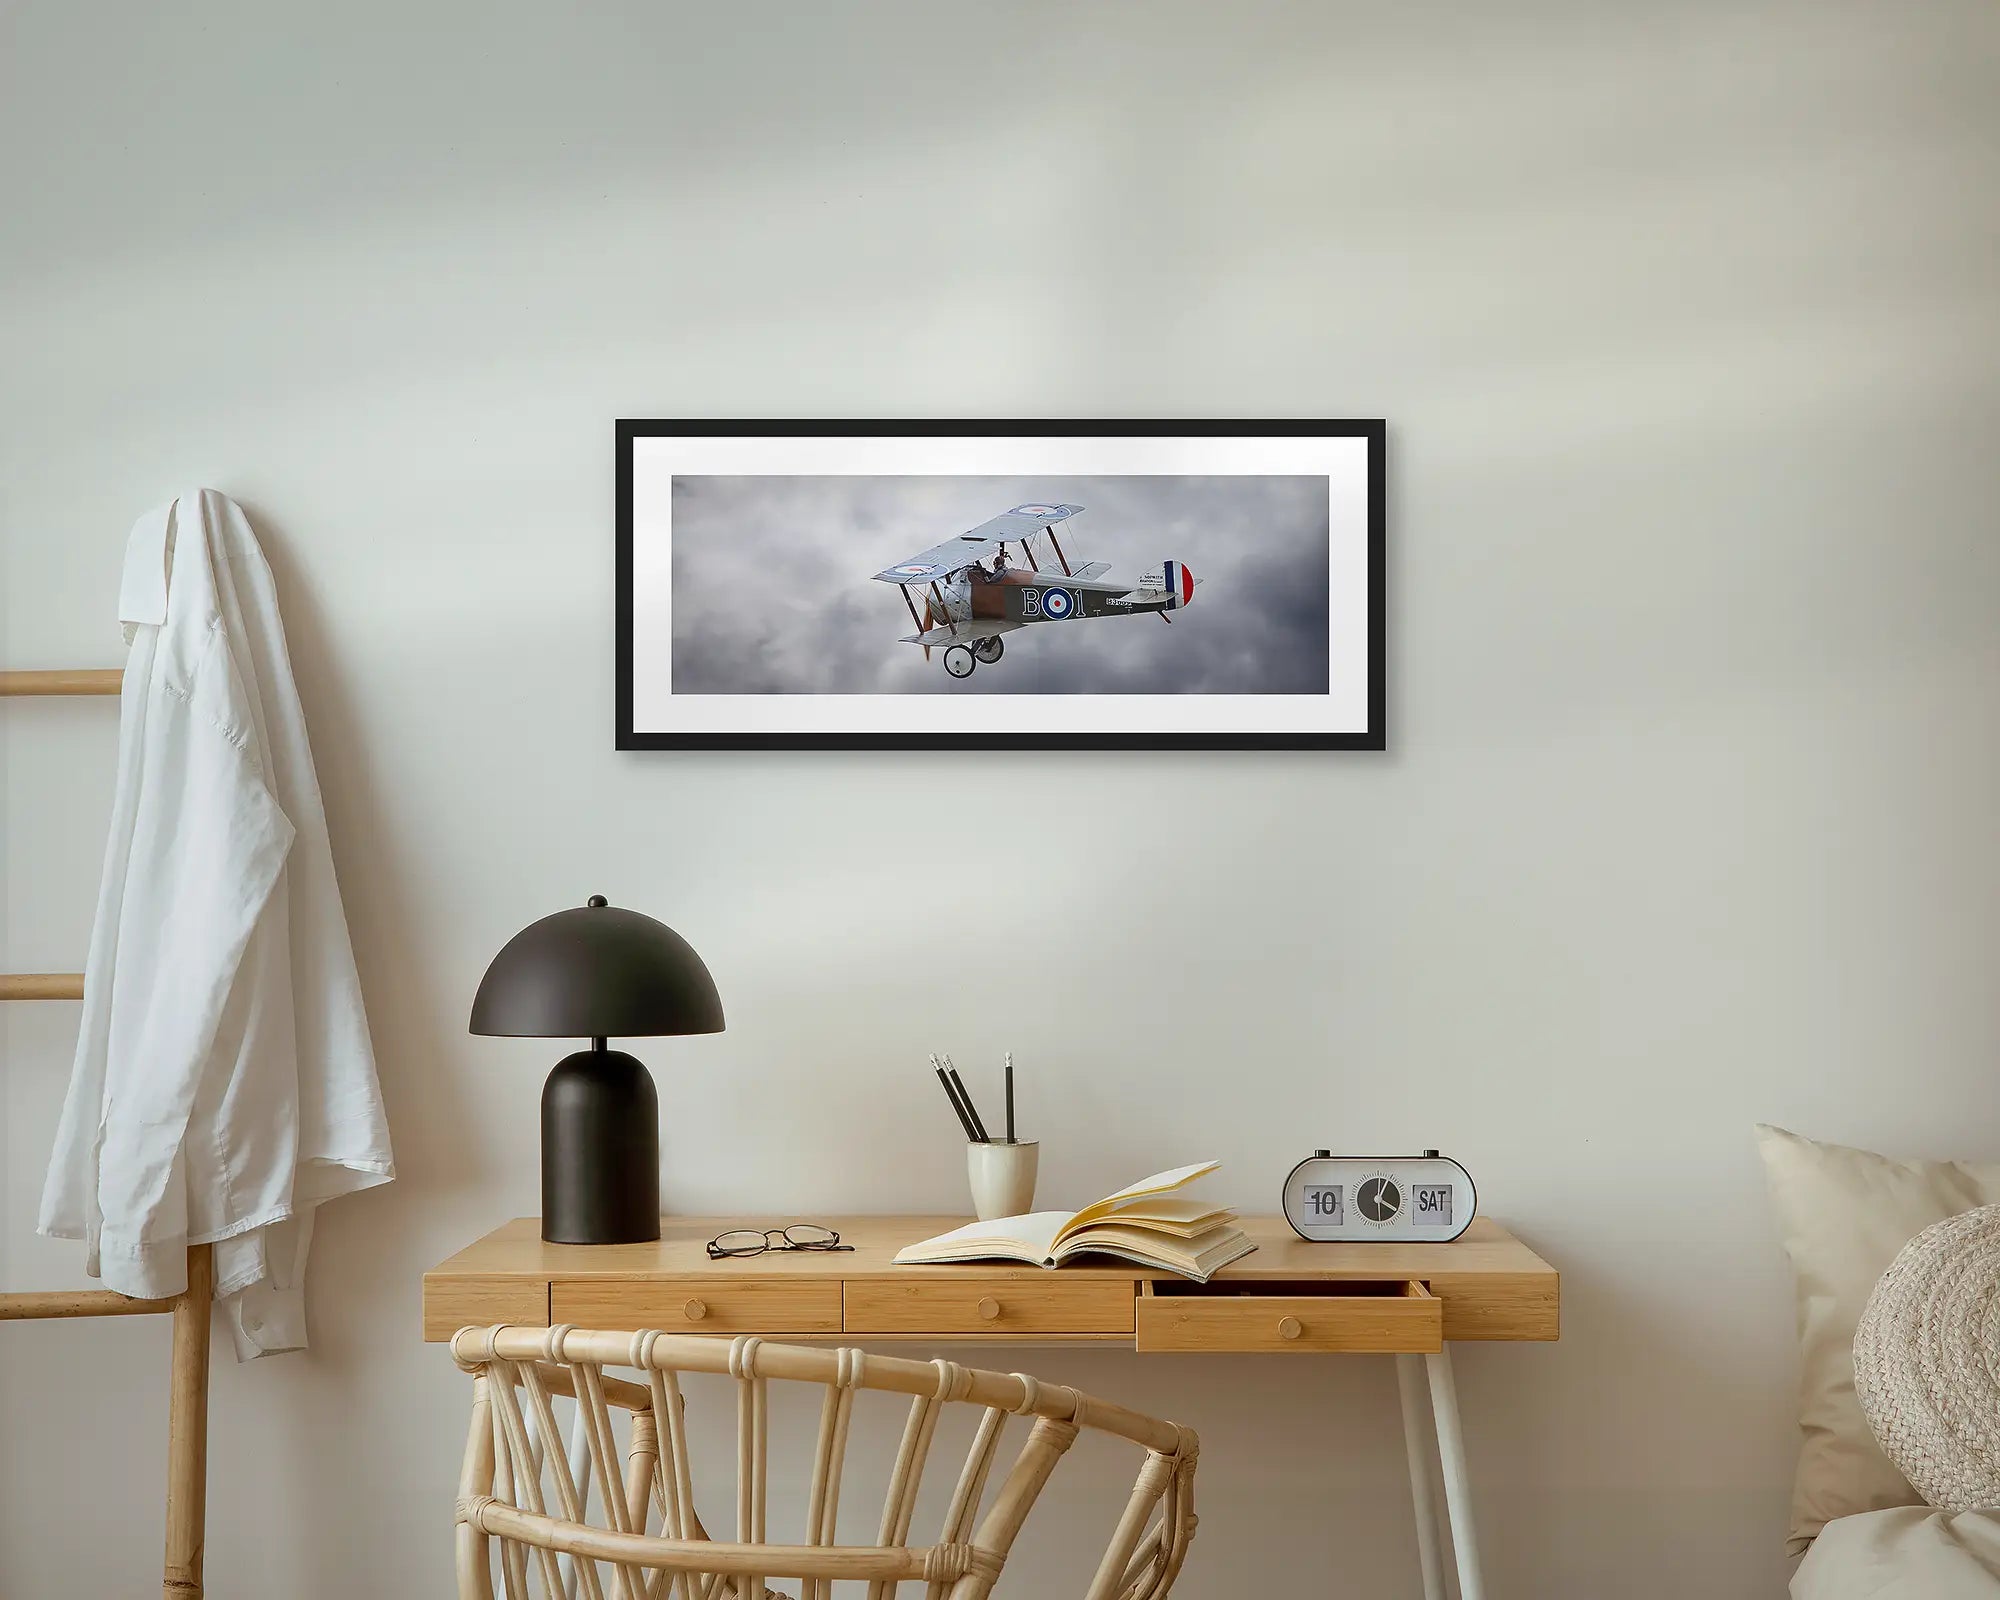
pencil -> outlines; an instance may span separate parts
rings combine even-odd
[[[1006,1052],[1005,1057],[1004,1088],[1005,1102],[1006,1142],[1011,1145],[1016,1142],[1014,1090],[1014,1072],[1011,1052]]]
[[[958,1115],[969,1142],[986,1142],[964,1089],[950,1068],[950,1057],[932,1056],[932,1061],[955,1111]]]
[[[955,1095],[967,1128],[969,1138],[974,1142],[986,1143],[990,1142],[967,1090],[954,1069],[948,1069],[948,1086]]]
[[[991,1143],[990,1138],[975,1103],[947,1053],[944,1059],[952,1085],[956,1090],[963,1106],[969,1116],[974,1139],[982,1143]]]
[[[936,1071],[938,1079],[954,1112],[960,1121],[968,1142],[978,1142],[971,1122],[956,1095],[943,1067],[939,1063],[937,1056],[933,1054],[930,1058],[931,1063]]]

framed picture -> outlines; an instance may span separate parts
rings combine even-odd
[[[1041,422],[624,421],[617,425],[617,742],[620,749],[1384,749],[1384,425],[1381,421]]]

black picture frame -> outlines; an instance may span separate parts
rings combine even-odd
[[[1386,746],[1386,649],[1385,420],[909,420],[619,419],[616,425],[616,748],[622,751],[759,750],[1075,750],[1256,751],[1319,750],[1382,752]],[[679,436],[976,436],[1054,434],[1361,438],[1367,442],[1367,725],[1360,730],[1239,733],[1015,732],[1001,742],[977,731],[896,736],[875,732],[645,732],[634,727],[633,660],[634,626],[634,440]]]

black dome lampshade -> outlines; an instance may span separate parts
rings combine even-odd
[[[491,963],[474,998],[469,1031],[477,1035],[590,1038],[592,1048],[569,1055],[550,1072],[542,1099],[542,1232],[549,1242],[595,1244],[651,1241],[659,1238],[659,1117],[656,1091],[646,1067],[633,1056],[606,1048],[608,1038],[715,1033],[725,1028],[721,1002],[706,966],[685,939],[655,919],[592,895],[587,905],[543,917],[514,936]]]

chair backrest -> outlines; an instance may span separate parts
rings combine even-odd
[[[1144,1459],[1084,1600],[1160,1600],[1178,1575],[1195,1527],[1192,1483],[1199,1445],[1192,1430],[1029,1377],[837,1349],[679,1335],[500,1326],[462,1329],[451,1341],[453,1356],[474,1378],[474,1405],[456,1506],[460,1600],[491,1600],[493,1540],[508,1600],[526,1600],[535,1585],[553,1600],[763,1600],[765,1579],[802,1581],[801,1600],[830,1600],[834,1580],[866,1581],[868,1600],[896,1596],[902,1582],[923,1583],[926,1600],[983,1600],[998,1577],[1034,1503],[1080,1430],[1094,1430],[1140,1446]],[[834,1536],[854,1400],[864,1390],[910,1398],[873,1545],[839,1545]],[[681,1378],[696,1373],[734,1380],[736,1422],[734,1540],[713,1540],[697,1515]],[[766,1531],[771,1382],[819,1386],[819,1416],[800,1543],[770,1543]],[[942,1409],[957,1402],[982,1408],[936,1541],[925,1545],[910,1538],[917,1494]],[[981,1515],[1004,1426],[1012,1415],[1029,1419],[1026,1435]],[[553,1399],[573,1397],[584,1448],[573,1466],[558,1431]],[[588,1478],[600,1484],[601,1520],[592,1521]],[[606,1373],[606,1366],[633,1368],[635,1380]],[[623,1415],[626,1445],[620,1460],[617,1419]]]

